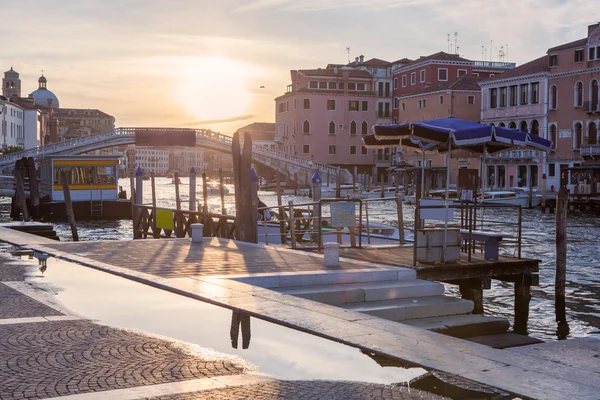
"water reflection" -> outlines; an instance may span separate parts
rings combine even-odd
[[[232,346],[232,348],[237,349],[238,347],[238,343],[240,328],[242,333],[242,349],[248,349],[250,344],[251,334],[250,320],[250,316],[246,314],[241,313],[237,311],[232,311],[231,324],[230,335]]]

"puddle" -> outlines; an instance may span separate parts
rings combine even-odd
[[[32,280],[55,292],[60,303],[73,312],[107,325],[138,330],[187,342],[223,353],[238,356],[255,365],[258,371],[280,379],[295,380],[310,380],[314,379],[356,381],[385,384],[409,381],[425,373],[425,369],[388,366],[383,367],[358,349],[305,333],[254,318],[250,318],[251,337],[248,349],[243,349],[243,339],[240,331],[238,349],[233,348],[230,333],[233,311],[171,293],[86,267],[60,260],[50,259],[44,277],[37,277]]]

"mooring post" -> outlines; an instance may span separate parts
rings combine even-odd
[[[281,244],[286,244],[285,223],[285,213],[284,209],[282,205],[281,186],[280,181],[280,175],[279,171],[275,171],[276,189],[276,193],[278,208],[278,216],[280,231],[280,236]]]
[[[178,172],[175,172],[174,174],[175,190],[175,195],[176,207],[177,211],[180,211],[181,207],[180,195],[179,186],[179,181],[180,181]]]
[[[37,176],[37,172],[35,167],[35,163],[34,158],[30,157],[26,159],[26,164],[27,168],[26,172],[28,177],[29,183],[30,200],[32,212],[32,216],[35,220],[39,220],[41,216],[40,211],[40,199],[38,185]]]
[[[401,196],[398,194],[396,194],[397,215],[398,219],[399,239],[400,244],[403,245],[405,244],[404,221],[403,223],[403,204]]]
[[[558,325],[557,332],[559,338],[565,338],[569,333],[569,328],[566,316],[565,288],[566,284],[567,245],[567,235],[566,228],[568,201],[568,193],[566,187],[561,187],[558,192],[557,198],[556,215],[556,266],[555,289],[555,307],[556,321]]]
[[[137,211],[135,199],[136,198],[135,181],[134,174],[132,170],[130,173],[130,192],[131,190],[130,198],[132,215],[133,233],[133,239],[137,239],[141,238],[141,234],[138,233],[138,225],[139,223],[137,217]]]
[[[223,215],[227,215],[227,213],[225,205],[225,201],[224,196],[225,196],[224,191],[225,188],[224,183],[223,172],[221,168],[220,167],[218,171],[219,177],[219,188],[221,204],[221,214]]]
[[[135,189],[136,187],[135,194],[136,194],[135,199],[135,204],[140,205],[144,204],[143,203],[143,172],[139,166],[136,171],[136,184]],[[138,208],[138,214],[140,210]]]
[[[254,243],[258,243],[258,193],[259,180],[254,168],[252,166],[251,171],[251,199],[252,199],[250,212],[251,218],[251,223],[250,227],[252,228],[250,232],[250,242]]]
[[[313,227],[316,223],[316,230],[314,229],[312,230],[316,232],[316,241],[318,245],[318,249],[320,250],[322,246],[321,234],[322,232],[321,219],[321,211],[320,207],[321,193],[322,180],[318,170],[315,170],[311,180],[312,189],[313,197],[313,202],[315,202],[313,209],[313,217],[309,220],[313,221]]]
[[[542,176],[542,194],[541,207],[542,213],[545,213],[546,209],[546,176],[545,172]]]
[[[340,188],[341,182],[340,183],[341,177],[341,171],[339,166],[336,171],[336,190],[335,194],[336,198],[340,198],[341,196],[341,186]]]
[[[15,168],[13,172],[14,179],[15,183],[15,194],[17,202],[16,203],[21,209],[23,216],[23,221],[29,222],[29,215],[26,200],[26,194],[24,188],[23,176],[21,173],[20,168]]]
[[[194,212],[197,211],[196,208],[196,183],[197,177],[195,169],[193,167],[190,169],[189,186],[189,210]]]
[[[527,335],[528,331],[527,324],[528,326],[529,307],[531,296],[531,277],[528,275],[520,275],[514,285],[515,296],[514,309],[514,322],[513,331],[518,334]]]
[[[77,228],[71,199],[68,179],[65,171],[61,171],[60,180],[62,186],[67,216],[71,229],[73,241],[79,241]]]
[[[207,174],[204,172],[202,175],[202,182],[203,204],[203,211],[202,209],[203,217],[203,222],[204,226],[203,231],[203,236],[209,237],[212,236],[212,218],[210,217],[208,203],[208,193],[207,178]]]
[[[352,174],[352,178],[353,192],[356,192],[357,174],[357,166],[354,166],[353,172]]]
[[[155,181],[155,173],[151,171],[151,182],[152,204],[152,224],[151,226],[154,239],[155,238],[159,238],[159,232],[157,229],[156,222],[157,216],[156,218],[157,208]]]

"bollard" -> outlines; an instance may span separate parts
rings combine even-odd
[[[192,239],[191,239],[193,243],[202,243],[203,241],[203,234],[204,224],[197,223],[189,225],[191,226]]]
[[[339,262],[339,254],[340,244],[336,242],[328,242],[324,244],[324,267],[339,267],[340,263]]]

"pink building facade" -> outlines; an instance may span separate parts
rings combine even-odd
[[[547,114],[548,106],[548,60],[546,56],[522,65],[496,78],[481,82],[481,122],[497,126],[513,128],[549,139]],[[484,188],[508,188],[518,186],[538,188],[542,183],[542,175],[547,172],[545,168],[546,154],[542,152],[527,150],[517,150],[487,157],[486,163],[487,167],[484,173]]]
[[[275,141],[282,151],[311,160],[338,166],[351,170],[356,166],[359,173],[371,173],[375,162],[374,155],[362,146],[362,136],[369,134],[380,117],[391,121],[391,77],[388,75],[387,98],[389,114],[385,113],[386,107],[380,96],[386,98],[386,86],[384,81],[380,94],[378,81],[372,72],[352,66],[333,66],[324,69],[298,70],[291,71],[291,82],[286,93],[276,99],[276,126]]]
[[[548,180],[557,188],[560,183],[567,184],[565,171],[566,168],[579,165],[587,160],[597,159],[600,155],[600,138],[598,133],[600,124],[600,23],[588,26],[587,36],[579,40],[549,49],[548,54],[550,75],[549,76],[549,108],[548,112],[549,134],[555,144],[555,149],[548,157]]]

